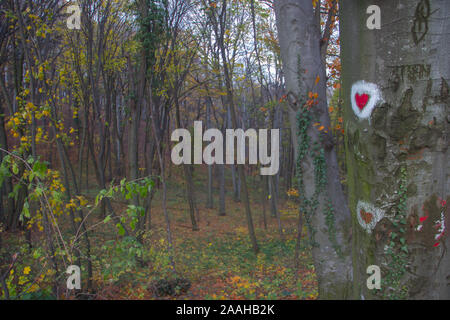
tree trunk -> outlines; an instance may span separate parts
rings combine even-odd
[[[450,299],[450,254],[446,251],[450,246],[450,239],[446,228],[450,225],[449,203],[449,121],[450,35],[448,31],[450,27],[450,2],[446,0],[394,1],[343,1],[341,5],[342,72],[347,153],[349,204],[353,218],[353,228],[355,296],[366,298]],[[382,272],[381,290],[368,290],[366,284],[366,270],[369,265],[378,265]],[[377,4],[381,10],[381,30],[369,30],[366,26],[366,8],[372,4]]]
[[[271,215],[276,218],[278,227],[279,234],[281,239],[283,239],[283,230],[281,222],[280,213],[278,210],[277,205],[277,198],[274,185],[273,176],[268,176],[269,193],[271,205]]]
[[[13,191],[12,185],[12,181],[10,177],[7,177],[3,183],[3,185],[0,185],[0,203],[2,203],[1,213],[1,217],[0,222],[5,222],[8,227],[7,221],[9,221],[9,218],[13,216],[15,211],[15,206],[14,199],[7,196]],[[0,105],[0,148],[5,149],[3,150],[8,150],[8,144],[6,132],[4,124],[4,112],[2,107]],[[0,152],[0,164],[3,160],[4,156],[4,152]],[[5,195],[5,206],[3,206],[3,195]]]
[[[206,207],[210,209],[214,208],[213,207],[213,167],[212,165],[208,165],[208,184],[207,189],[208,187],[207,196],[207,202]],[[211,100],[207,98],[206,115],[206,121],[207,129],[211,129]]]
[[[191,167],[193,165],[187,164],[183,164],[183,169],[186,181],[186,190],[189,206],[189,212],[193,231],[198,231],[199,229],[196,219],[195,214],[195,210],[196,206],[195,205],[194,190],[192,174]],[[177,129],[181,128],[181,123],[180,108],[177,94],[176,93],[177,91],[175,90],[174,98],[176,110],[176,119]]]
[[[225,199],[226,194],[225,193],[225,165],[223,164],[217,164],[216,167],[218,172],[219,180],[219,216],[225,216],[226,214]]]
[[[237,169],[236,171],[237,166],[233,164],[230,165],[231,169],[232,176],[233,196],[233,200],[236,202],[240,202],[240,183],[239,174],[237,174]],[[227,129],[231,129],[233,127],[232,123],[231,118],[230,108],[228,106],[227,111]]]
[[[300,214],[304,214],[313,248],[313,256],[319,284],[319,296],[323,299],[340,299],[349,298],[352,284],[352,266],[349,242],[350,215],[340,181],[335,149],[330,133],[320,132],[312,123],[319,122],[326,128],[330,126],[326,97],[326,76],[325,67],[322,62],[320,43],[321,38],[319,24],[315,16],[311,0],[280,0],[274,2],[283,68],[289,94],[290,108],[289,117],[297,164],[297,179],[299,183],[300,205]],[[309,92],[316,92],[318,96],[318,104],[310,108],[306,107],[306,98]]]

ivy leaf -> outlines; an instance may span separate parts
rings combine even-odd
[[[27,202],[25,202],[23,206],[22,213],[23,216],[29,219],[30,217],[31,219],[29,208],[29,203]]]
[[[36,186],[35,193],[38,198],[39,197],[43,194],[43,190],[42,188],[38,186],[37,188]]]
[[[19,169],[16,163],[13,163],[12,167],[12,171],[16,176],[19,172]]]
[[[45,163],[38,161],[36,161],[33,165],[33,171],[38,177],[42,179],[46,177],[45,176],[47,171],[47,166]]]
[[[119,222],[116,226],[118,228],[118,232],[120,236],[124,236],[125,235],[125,231],[123,227]]]
[[[102,201],[107,191],[108,190],[103,189],[103,191],[102,189],[96,197],[95,202],[95,206],[97,206],[100,201]]]

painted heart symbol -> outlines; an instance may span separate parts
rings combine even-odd
[[[376,207],[372,204],[359,200],[356,209],[356,214],[359,225],[370,234],[377,224],[383,218],[385,214],[382,209]],[[370,105],[363,110],[365,111]]]
[[[369,212],[367,212],[363,209],[361,209],[360,212],[361,218],[368,224],[372,221],[373,217],[373,214]]]
[[[356,93],[355,98],[356,103],[359,109],[361,110],[365,109],[364,108],[367,104],[369,99],[369,95],[365,93],[361,94]]]
[[[370,117],[373,110],[380,102],[382,99],[381,92],[376,84],[367,82],[362,80],[356,82],[352,85],[351,94],[351,106],[356,116],[360,119],[369,119],[369,125],[370,123]]]

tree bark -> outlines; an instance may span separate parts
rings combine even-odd
[[[311,0],[280,0],[274,2],[283,69],[289,94],[290,108],[289,117],[297,165],[299,183],[304,188],[299,191],[301,200],[300,204],[309,226],[310,239],[313,245],[313,256],[319,284],[319,297],[323,299],[343,299],[351,297],[352,267],[349,242],[349,236],[351,219],[340,181],[335,148],[330,135],[319,131],[310,122],[319,122],[326,128],[330,126],[326,97],[326,76],[325,67],[322,62],[320,45],[321,39],[319,24],[315,18]],[[318,96],[318,104],[307,109],[305,105],[308,92],[316,92]],[[303,131],[298,130],[304,123]],[[315,160],[320,160],[320,168]]]
[[[218,45],[221,53],[227,96],[227,104],[230,108],[231,120],[233,128],[237,129],[237,116],[234,101],[231,77],[229,70],[228,63],[224,41],[225,27],[225,21],[224,19],[227,8],[227,4],[226,0],[222,0],[222,12],[219,21],[220,25],[215,24],[215,32],[218,37]],[[249,234],[254,252],[258,254],[259,249],[254,228],[253,220],[251,212],[250,203],[245,174],[244,167],[243,165],[237,165],[237,169],[242,185],[242,189],[244,201],[247,222]],[[220,26],[220,33],[216,28]]]
[[[225,196],[226,198],[225,183],[225,165],[223,164],[217,164],[216,167],[218,172],[219,180],[219,216],[224,216],[226,215]]]
[[[206,207],[210,209],[214,208],[213,207],[213,167],[212,165],[208,165],[208,184],[207,189],[208,187],[207,196],[207,202]],[[211,108],[212,108],[210,99],[206,99],[207,104],[206,109],[206,121],[207,129],[211,129]]]
[[[445,0],[420,0],[412,1],[401,0],[397,1],[342,1],[341,6],[341,27],[344,109],[348,173],[349,205],[353,216],[354,274],[355,297],[369,298],[432,299],[450,299],[450,254],[446,251],[450,246],[447,228],[450,224],[449,203],[449,121],[450,35],[448,31],[450,27],[450,2]],[[352,94],[355,82],[362,80],[372,83],[380,90],[380,97],[368,119],[361,118],[352,108],[352,100],[356,101]],[[366,268],[370,265],[379,265],[382,272],[382,290],[368,290],[365,284]],[[369,30],[366,26],[366,8],[373,3],[381,7],[381,30]],[[363,110],[370,106],[371,99]]]

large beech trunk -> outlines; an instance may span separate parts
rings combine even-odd
[[[450,0],[415,0],[371,1],[341,1],[341,11],[342,71],[348,176],[349,204],[353,219],[353,234],[354,290],[356,298],[450,299],[450,262],[448,228],[450,224],[449,203],[449,152],[448,143],[450,114],[449,105],[450,49]],[[381,290],[369,290],[366,285],[368,265],[378,265],[381,269]],[[381,10],[381,30],[369,30],[365,24],[369,16],[366,12],[368,5],[378,5]],[[357,81],[366,81],[358,86]]]
[[[289,119],[291,124],[292,137],[295,148],[295,160],[299,155],[299,146],[307,146],[306,155],[301,159],[302,183],[305,189],[300,191],[301,202],[313,201],[315,192],[322,188],[317,198],[317,206],[313,209],[309,208],[309,212],[300,212],[307,217],[306,221],[309,225],[309,234],[313,242],[313,256],[319,284],[319,295],[321,299],[343,299],[351,297],[352,271],[351,251],[349,246],[351,217],[339,178],[339,173],[335,147],[329,133],[320,132],[312,124],[319,121],[324,127],[330,127],[330,120],[328,112],[326,96],[326,75],[321,52],[321,37],[319,25],[315,15],[311,0],[279,0],[274,2],[284,75],[289,93],[290,109]],[[300,122],[304,120],[301,115],[298,121],[297,116],[305,104],[309,91],[318,92],[318,103],[303,115],[309,114],[313,120],[305,127],[307,137],[300,137],[298,127]],[[321,188],[317,183],[316,168],[320,175],[325,172],[326,184]],[[323,159],[318,167],[315,159]],[[311,212],[313,217],[308,217]]]

